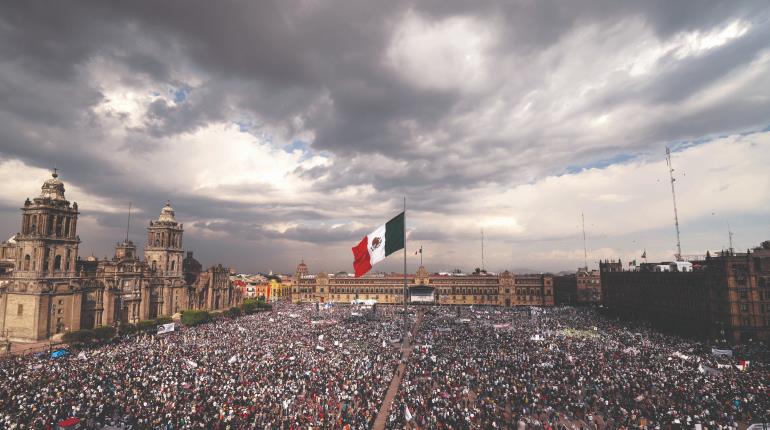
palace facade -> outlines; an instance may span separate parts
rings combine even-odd
[[[446,275],[430,273],[422,265],[416,273],[407,275],[407,300],[411,303],[430,303],[454,305],[539,306],[554,306],[553,276],[549,274],[519,274],[504,272],[498,275],[484,274],[456,274]],[[295,302],[311,302],[326,303],[330,302],[347,303],[356,300],[374,300],[382,304],[404,304],[404,274],[371,274],[356,278],[347,274],[332,274],[320,273],[313,275],[309,274],[307,265],[303,262],[298,265],[293,279],[291,300]]]
[[[144,249],[144,259],[140,258],[136,245],[127,239],[117,244],[112,258],[100,260],[92,256],[82,260],[78,254],[80,240],[77,234],[78,204],[66,201],[64,184],[55,172],[45,181],[40,196],[25,201],[22,210],[21,231],[0,245],[0,334],[13,341],[36,341],[53,337],[64,332],[99,326],[134,323],[163,316],[169,316],[186,309],[224,309],[239,304],[240,294],[229,282],[229,270],[219,265],[203,271],[200,264],[192,258],[192,252],[183,262],[183,225],[176,220],[174,210],[168,202],[162,209],[158,219],[150,221],[147,231],[147,244]]]

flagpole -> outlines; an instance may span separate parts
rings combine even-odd
[[[404,313],[406,316],[407,302],[407,265],[406,242],[406,198],[404,195],[403,199],[404,221],[404,230],[403,234],[404,246],[403,250],[404,266],[404,292],[403,290],[404,296]]]

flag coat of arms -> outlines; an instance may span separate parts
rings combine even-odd
[[[356,277],[360,277],[369,271],[374,265],[393,253],[404,248],[405,217],[405,213],[403,212],[386,223],[380,226],[361,240],[358,245],[352,248],[354,259],[354,268]]]

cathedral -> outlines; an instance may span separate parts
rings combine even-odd
[[[65,332],[100,326],[113,326],[173,315],[186,309],[227,309],[240,303],[240,292],[229,280],[229,270],[220,264],[204,271],[190,251],[183,260],[183,225],[176,220],[174,211],[169,202],[163,207],[157,220],[151,220],[147,229],[147,241],[142,260],[135,244],[127,239],[117,244],[113,257],[100,260],[92,256],[84,259],[78,256],[79,238],[77,234],[78,203],[66,201],[64,185],[55,170],[51,178],[45,181],[39,196],[25,201],[22,210],[21,231],[0,245],[0,335],[12,341],[32,342],[51,338]]]

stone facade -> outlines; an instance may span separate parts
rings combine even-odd
[[[505,272],[498,275],[472,274],[462,276],[430,274],[424,267],[420,267],[416,274],[407,274],[407,289],[410,302],[420,301],[451,305],[542,306],[554,306],[553,277],[549,274],[517,274]],[[375,300],[382,304],[404,304],[404,276],[399,274],[385,275],[367,275],[357,278],[345,274],[335,275],[320,273],[313,275],[308,274],[307,266],[303,262],[298,267],[292,282],[292,302],[350,302],[354,300]]]
[[[572,273],[570,274],[555,276],[553,280],[554,284],[554,293],[555,303],[558,305],[569,305],[571,306],[577,304],[577,278],[576,274]]]
[[[625,271],[619,262],[607,261],[600,264],[603,294],[603,304],[607,312],[620,317],[645,320],[661,329],[675,331],[685,335],[703,339],[741,343],[753,340],[770,341],[770,240],[756,249],[742,253],[727,251],[713,257],[709,255],[703,260],[693,262],[693,272],[654,271],[655,264],[645,264],[636,270]]]
[[[187,283],[182,262],[182,245],[183,225],[176,222],[173,208],[167,202],[158,219],[151,221],[147,230],[148,244],[144,251],[144,261],[140,259],[135,244],[128,240],[117,244],[113,258],[100,260],[92,256],[81,260],[78,255],[79,238],[77,234],[78,204],[66,201],[64,185],[55,171],[51,179],[45,180],[39,197],[25,201],[22,211],[21,231],[0,245],[0,309],[0,334],[14,341],[36,341],[53,337],[64,332],[104,325],[126,324],[174,314],[188,308],[222,309],[239,304],[240,294],[234,293],[228,279],[229,271],[219,266],[198,273]]]

